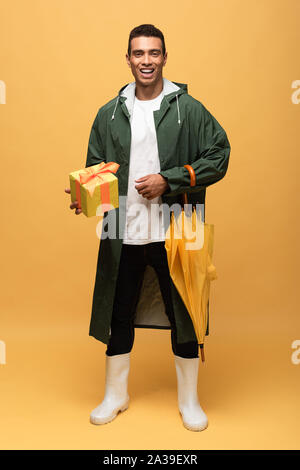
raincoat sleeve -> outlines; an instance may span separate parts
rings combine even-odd
[[[86,162],[86,167],[98,164],[104,161],[105,163],[105,152],[100,133],[100,122],[101,118],[100,114],[100,110],[99,110],[92,126],[89,139],[87,155]]]
[[[196,187],[193,188],[193,192],[213,184],[220,180],[225,176],[228,167],[230,151],[231,147],[225,131],[218,122],[204,106],[199,101],[198,116],[195,120],[197,124],[194,131],[197,142],[197,154],[195,159],[186,162],[183,164],[189,164],[193,167],[196,177]],[[183,165],[179,167],[174,167],[160,172],[161,175],[167,179],[170,189],[164,194],[170,195],[188,191],[190,187],[190,176],[188,171]]]

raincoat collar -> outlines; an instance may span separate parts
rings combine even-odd
[[[179,107],[178,96],[184,93],[187,93],[187,84],[173,82],[163,77],[163,94],[164,96],[161,104],[161,108],[165,110],[170,106],[169,104],[172,99],[176,97],[177,103],[177,108],[178,124],[180,124],[180,111]],[[111,119],[113,120],[115,115],[116,111],[119,101],[123,110],[129,119],[131,118],[134,103],[135,95],[136,82],[132,82],[120,88]]]

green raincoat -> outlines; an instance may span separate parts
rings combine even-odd
[[[230,154],[230,146],[226,133],[218,122],[200,102],[187,93],[187,85],[170,81],[163,77],[163,99],[159,110],[153,112],[156,132],[161,171],[161,175],[167,178],[170,189],[162,195],[162,202],[170,206],[175,203],[180,203],[183,191],[188,193],[188,202],[202,204],[205,209],[206,187],[222,179],[226,173]],[[102,162],[117,162],[120,166],[117,172],[120,196],[127,196],[130,157],[131,131],[130,123],[135,95],[135,81],[122,87],[117,96],[99,109],[91,130],[86,161],[86,167]],[[114,211],[104,213],[102,236],[99,247],[96,276],[93,297],[92,312],[89,335],[108,345],[111,331],[111,319],[125,224],[125,208],[121,206]],[[171,328],[165,309],[156,273],[151,266],[147,267],[138,287],[134,310],[134,327],[167,329]],[[181,343],[197,340],[190,316],[172,280],[171,289],[177,332],[177,342]],[[112,215],[116,223],[116,237],[102,237]],[[188,170],[183,167],[189,163],[194,169],[196,176],[196,186],[190,188],[190,176]],[[171,220],[165,218],[165,231]]]

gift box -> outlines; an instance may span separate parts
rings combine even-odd
[[[83,213],[88,217],[98,215],[102,215],[109,210],[119,207],[118,180],[114,173],[119,169],[119,164],[112,162],[106,163],[102,162],[102,163],[91,166],[80,170],[74,171],[69,174],[71,194],[71,200],[73,203],[76,199],[79,203],[78,207],[82,209]]]

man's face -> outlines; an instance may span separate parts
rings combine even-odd
[[[139,85],[144,86],[153,85],[162,79],[162,71],[163,67],[166,63],[167,57],[167,53],[163,56],[161,39],[156,37],[150,37],[140,36],[131,40],[131,53],[130,57],[126,53],[126,58],[127,62],[130,67],[135,80]]]

